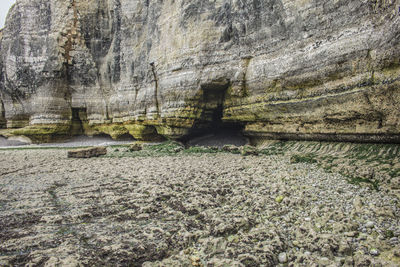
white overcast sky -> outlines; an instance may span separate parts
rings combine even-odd
[[[12,5],[13,4],[14,4],[16,0],[0,0],[0,28],[2,28],[4,27],[5,19],[7,15],[8,11]]]

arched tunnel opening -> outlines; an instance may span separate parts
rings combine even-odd
[[[71,120],[71,125],[70,132],[71,136],[76,136],[83,135],[84,133],[83,123],[87,122],[87,113],[86,108],[71,108],[72,115]]]
[[[221,147],[225,145],[232,145],[241,146],[247,144],[249,140],[241,134],[245,125],[234,122],[227,122],[223,120],[224,104],[227,92],[230,85],[229,81],[224,80],[207,84],[203,84],[201,88],[202,92],[202,96],[200,99],[202,107],[202,114],[200,119],[195,124],[190,134],[182,140],[189,146],[214,146]]]

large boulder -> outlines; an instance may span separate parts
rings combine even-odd
[[[90,148],[85,148],[68,151],[68,157],[71,158],[86,158],[97,157],[108,154],[107,153],[107,148],[105,147],[94,147]]]

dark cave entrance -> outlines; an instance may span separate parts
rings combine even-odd
[[[205,122],[206,125],[205,129],[212,133],[217,133],[221,131],[231,130],[232,131],[240,131],[244,128],[241,124],[223,121],[223,114],[225,97],[228,89],[228,85],[227,85],[222,87],[223,86],[205,87],[203,90],[203,95],[204,111],[202,118]]]
[[[86,108],[71,108],[72,113],[71,124],[71,128],[70,130],[71,136],[83,135],[84,134],[84,130],[83,123],[87,122],[87,112]]]
[[[196,122],[189,136],[183,139],[189,146],[193,145],[210,146],[221,146],[231,144],[239,146],[248,143],[247,139],[242,134],[242,132],[244,125],[234,122],[227,122],[223,120],[224,103],[227,92],[230,85],[230,81],[222,80],[224,81],[219,81],[208,84],[203,84],[201,88],[202,92],[202,98],[200,99],[202,106],[202,114],[200,120]]]

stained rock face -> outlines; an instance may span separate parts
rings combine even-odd
[[[50,135],[39,129],[54,129],[51,135],[68,135],[80,132],[89,135],[104,133],[116,139],[129,134],[138,139],[155,139],[161,135],[170,138],[179,138],[203,129],[219,127],[225,123],[242,126],[245,134],[255,139],[264,138],[400,142],[399,78],[400,70],[400,30],[399,1],[367,0],[336,1],[320,0],[242,0],[238,1],[170,0],[158,1],[138,0],[18,0],[10,12],[1,38],[0,67],[0,126],[11,128],[30,127],[17,130],[19,135]]]

